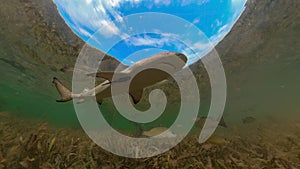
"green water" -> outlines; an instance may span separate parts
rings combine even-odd
[[[7,80],[5,81],[1,81],[0,96],[1,103],[0,104],[0,112],[4,111],[11,112],[20,117],[34,120],[47,122],[57,127],[80,128],[80,124],[77,117],[72,101],[65,103],[58,103],[54,101],[60,97],[56,90],[55,86],[51,82],[50,74],[48,79],[43,78],[39,79],[28,79],[27,76],[20,77],[16,76],[6,76]],[[111,126],[117,129],[128,131],[136,131],[136,124],[124,118],[115,108],[110,100],[106,101],[99,107],[104,117]],[[166,127],[171,126],[176,119],[178,115],[180,104],[176,103],[167,104],[165,111],[159,118],[150,123],[142,124],[143,129],[147,130],[148,129],[159,126]],[[208,111],[209,105],[209,101],[203,101],[202,99],[201,104],[202,106],[200,110],[204,114]],[[70,74],[68,78],[63,79],[68,85],[70,88],[70,83],[65,79],[70,79]],[[37,73],[32,72],[32,76],[38,76]],[[12,72],[18,74],[16,70]],[[8,69],[11,66],[7,66]]]
[[[298,58],[291,62],[287,59],[283,58],[274,62],[260,64],[249,67],[241,72],[227,73],[228,92],[226,108],[224,114],[224,118],[229,125],[233,126],[241,123],[241,119],[248,116],[252,116],[258,119],[271,119],[276,118],[287,122],[291,119],[299,117],[300,103],[300,80],[299,76],[300,68],[300,63]],[[73,102],[63,103],[54,102],[59,96],[54,86],[51,82],[51,75],[56,73],[52,72],[47,78],[36,79],[19,76],[5,76],[6,80],[1,81],[0,94],[0,111],[7,111],[12,112],[23,118],[31,118],[48,122],[53,125],[61,127],[81,128],[73,107]],[[108,101],[103,103],[100,107],[101,111],[106,119],[114,128],[132,131],[136,130],[135,124],[122,117]],[[151,123],[143,125],[143,129],[148,129],[154,126],[170,126],[177,117],[178,113],[179,104],[172,104],[167,106],[166,111],[158,119]],[[209,98],[202,97],[201,100],[201,108],[198,115],[205,115],[209,108]],[[30,76],[39,76],[34,73]],[[7,69],[14,69],[7,66]],[[15,69],[13,73],[17,73]],[[66,82],[68,78],[64,79]]]
[[[12,112],[22,118],[44,121],[59,127],[65,127],[80,128],[72,102],[66,103],[60,103],[54,102],[59,96],[54,86],[51,82],[53,77],[57,77],[69,87],[71,86],[72,74],[59,71],[62,67],[74,64],[77,49],[73,49],[73,41],[62,42],[58,33],[51,33],[51,26],[45,25],[38,12],[26,13],[22,1],[8,1],[1,6],[1,23],[6,23],[0,25],[0,70],[1,74],[0,89],[0,112],[5,111]],[[294,119],[299,119],[300,113],[300,78],[299,19],[287,18],[281,25],[281,16],[276,27],[272,22],[265,22],[267,30],[259,25],[262,21],[257,25],[255,21],[251,21],[256,28],[257,34],[264,43],[257,46],[253,45],[251,41],[256,40],[251,31],[250,34],[235,31],[244,37],[243,42],[249,42],[249,46],[238,48],[239,42],[229,40],[226,45],[230,49],[219,51],[223,61],[229,60],[230,64],[224,64],[227,80],[228,90],[227,100],[224,117],[229,127],[241,125],[241,119],[248,116],[254,116],[257,120],[266,119],[271,123],[290,122]],[[117,128],[124,128],[130,130],[135,128],[134,124],[125,119],[108,103],[104,102],[100,108],[111,125]],[[144,125],[146,129],[152,126],[170,126],[178,114],[178,104],[169,106],[163,115],[152,123]],[[206,90],[200,90],[201,98],[201,107],[198,114],[204,116],[210,107],[209,86]],[[232,34],[228,37],[237,37]],[[66,29],[61,31],[70,31]]]
[[[5,101],[1,103],[0,111],[7,111],[12,112],[19,116],[23,118],[31,118],[37,120],[49,122],[51,124],[58,127],[67,127],[76,128],[80,127],[73,105],[73,102],[63,103],[57,103],[55,97],[40,93],[37,91],[31,91],[24,89],[21,90],[2,85],[0,92],[2,93],[0,99]],[[112,126],[117,129],[120,129],[132,131],[136,130],[136,125],[123,117],[111,104],[105,102],[99,107],[104,117],[108,122]],[[165,112],[156,120],[148,124],[144,124],[142,128],[147,129],[151,128],[154,126],[162,126],[166,127],[172,125],[176,118],[178,114],[179,108],[179,104],[169,104],[166,108]],[[53,90],[56,90],[53,85]]]
[[[76,115],[73,108],[73,104],[71,102],[58,105],[55,101],[55,98],[47,95],[44,95],[36,91],[28,90],[26,88],[18,89],[2,85],[0,89],[1,95],[1,100],[5,101],[1,103],[1,111],[9,111],[14,113],[21,117],[28,118],[37,118],[40,120],[44,120],[56,125],[65,127],[67,126],[74,127],[78,127],[79,124],[77,120]]]

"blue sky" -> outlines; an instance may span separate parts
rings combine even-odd
[[[62,17],[65,21],[76,34],[84,40],[103,51],[107,52],[113,56],[127,64],[131,64],[134,62],[159,52],[167,50],[185,53],[189,59],[189,64],[195,62],[208,52],[218,43],[219,43],[230,30],[243,11],[246,0],[150,0],[61,0],[54,0]],[[128,31],[135,28],[128,27],[122,30],[121,27],[129,19],[125,16],[145,12],[156,12],[165,13],[179,17],[187,21],[182,21],[182,24],[190,23],[197,27],[203,34],[200,38],[194,30],[195,36],[188,35],[183,37],[188,38],[184,40],[191,43],[185,44],[178,41],[174,32],[180,32],[183,34],[188,34],[188,31],[184,32],[175,30],[171,32],[156,30],[149,33],[128,36]],[[113,48],[109,50],[105,48],[105,43],[109,43],[115,36],[119,36],[122,40],[116,44]],[[171,19],[167,19],[164,25],[172,25]],[[134,55],[133,59],[122,60],[131,54]],[[99,44],[88,41],[92,36]],[[151,18],[154,23],[161,18]],[[187,29],[182,26],[175,26],[179,29]],[[190,52],[188,48],[193,50],[195,55]],[[174,18],[173,22],[181,22]],[[141,50],[151,52],[138,52]]]

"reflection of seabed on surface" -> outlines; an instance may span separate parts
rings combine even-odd
[[[179,142],[182,138],[182,136],[177,136],[173,138],[154,138],[156,137],[148,138],[140,138],[140,139],[133,142],[129,139],[132,137],[123,137],[121,138],[116,135],[112,133],[107,131],[102,130],[100,131],[95,131],[91,132],[93,135],[94,141],[96,141],[96,143],[101,143],[101,147],[105,148],[109,148],[113,153],[120,154],[125,154],[129,157],[139,158],[144,157],[151,157],[155,155],[160,154],[170,149],[170,145],[173,145]]]

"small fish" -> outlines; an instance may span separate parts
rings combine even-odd
[[[163,138],[172,138],[176,137],[176,134],[169,130],[168,128],[164,127],[157,127],[153,128],[147,131],[143,131],[142,134],[144,136],[148,137]],[[165,133],[162,135],[160,134]]]
[[[243,117],[242,122],[243,124],[247,124],[252,123],[256,121],[256,118],[255,118],[251,116],[248,116],[244,118]]]
[[[223,138],[219,136],[214,136],[214,135],[210,137],[206,142],[207,143],[213,144],[220,145],[227,143],[227,141]]]
[[[50,142],[48,148],[48,152],[50,152],[53,148],[56,141],[56,137],[53,137]]]

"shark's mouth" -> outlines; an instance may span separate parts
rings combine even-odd
[[[163,62],[162,61],[163,65],[167,65],[167,67],[172,67],[175,71],[179,69],[178,68],[172,64],[168,62]]]

